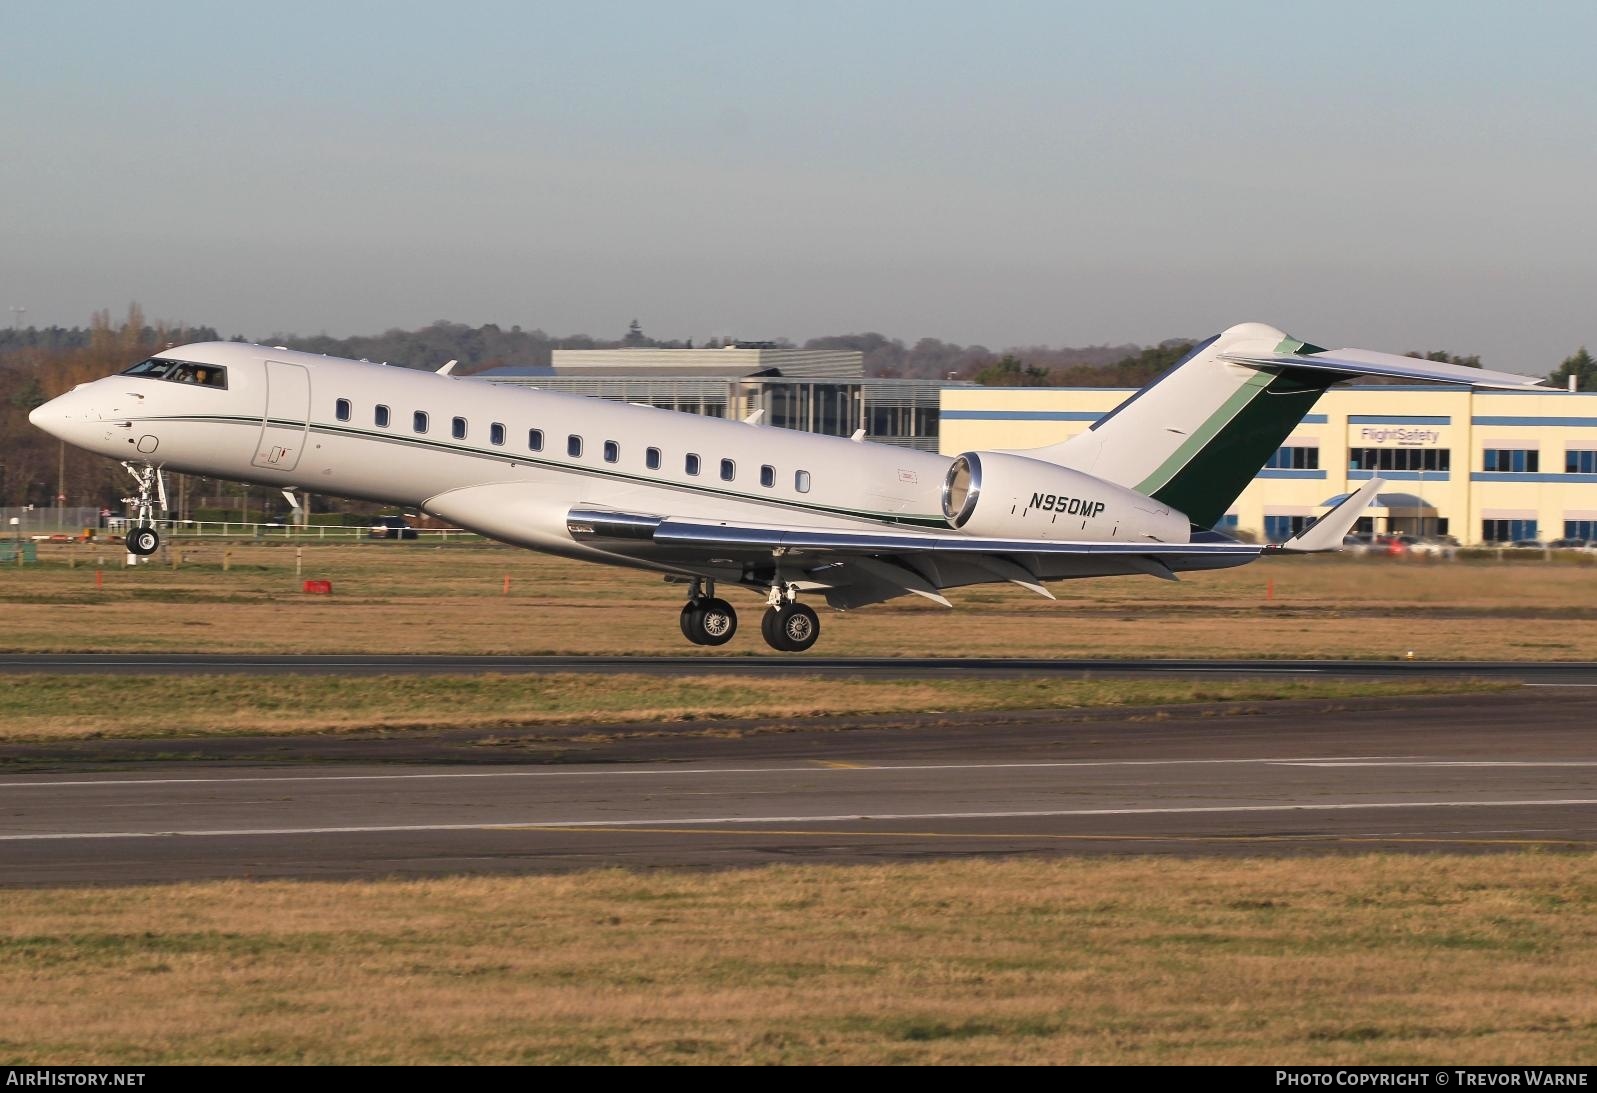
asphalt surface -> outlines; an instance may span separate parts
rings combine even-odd
[[[1400,678],[1443,675],[1492,676],[1530,681],[1597,684],[1597,662],[1582,662],[1347,660],[1144,660],[1013,658],[862,658],[774,655],[730,656],[525,656],[162,654],[0,654],[0,673],[101,674],[154,673],[177,674],[373,674],[392,675],[568,672],[610,674],[625,672],[658,675],[707,672],[761,675],[880,675],[909,678],[947,674],[1091,676],[1199,673],[1243,678],[1287,674],[1348,678]]]
[[[511,732],[196,742],[104,741],[0,749],[0,885],[143,882],[220,877],[356,877],[561,871],[602,866],[716,868],[789,861],[852,863],[978,855],[1151,854],[1206,855],[1597,847],[1597,687],[1566,683],[1485,695],[1237,704],[1132,710],[540,728]]]

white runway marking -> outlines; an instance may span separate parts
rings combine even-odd
[[[1385,802],[1094,809],[1023,811],[864,814],[800,816],[661,817],[623,820],[556,820],[455,824],[100,832],[64,832],[0,835],[0,842],[217,837],[250,837],[487,831],[704,826],[743,826],[767,824],[805,824],[986,819],[1070,818],[1112,816],[1181,815],[1314,812],[1407,809],[1595,806],[1597,799],[1550,799],[1546,800]]]
[[[740,768],[556,769],[338,775],[239,776],[215,778],[119,779],[83,779],[56,781],[0,781],[0,789],[105,787],[167,785],[283,784],[305,782],[348,782],[516,778],[581,778],[787,773],[934,771],[1173,766],[1345,764],[1411,759],[1404,756],[1157,760],[1049,761],[1004,763],[873,765],[863,764],[845,768],[810,765]]]
[[[1306,760],[1284,761],[1279,765],[1291,765],[1332,768],[1349,767],[1440,768],[1578,768],[1597,767],[1597,760],[1397,760]]]

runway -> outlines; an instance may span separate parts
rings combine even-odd
[[[1115,660],[1111,659],[842,657],[767,655],[632,656],[565,656],[336,655],[150,654],[0,654],[0,674],[37,673],[60,674],[285,674],[396,675],[565,672],[605,674],[634,673],[653,675],[703,674],[889,676],[911,678],[957,673],[996,676],[1113,676],[1159,674],[1203,674],[1242,678],[1283,674],[1346,678],[1402,678],[1418,676],[1462,675],[1597,686],[1597,662],[1342,660]]]
[[[0,775],[0,885],[143,882],[218,877],[356,877],[560,871],[604,866],[718,868],[786,861],[863,862],[993,854],[1263,854],[1597,847],[1597,755],[1590,698],[1582,688],[1524,689],[1489,695],[1070,712],[550,729],[392,739],[239,741],[189,762],[150,761],[140,742],[100,742],[93,758],[66,751],[48,768]],[[240,762],[254,748],[271,757]],[[0,761],[20,761],[14,745]]]

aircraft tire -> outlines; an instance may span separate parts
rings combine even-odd
[[[699,644],[714,646],[724,645],[732,639],[737,629],[737,614],[730,604],[718,598],[702,600],[694,615],[693,624],[696,633],[689,638]]]
[[[160,535],[154,528],[141,527],[133,530],[126,536],[126,546],[129,553],[139,556],[147,556],[152,554],[158,549],[160,542]]]
[[[699,616],[702,610],[703,600],[689,600],[682,609],[679,618],[681,632],[686,639],[695,644],[703,645],[707,643],[700,637],[703,631],[699,620]]]
[[[776,650],[786,652],[804,652],[813,646],[819,637],[820,625],[816,613],[806,605],[798,602],[791,602],[779,608],[768,609],[762,619],[762,634],[769,645]]]

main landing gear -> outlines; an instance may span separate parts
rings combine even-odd
[[[820,635],[820,622],[814,610],[795,599],[795,587],[774,582],[761,621],[762,636],[773,649],[784,652],[805,652],[814,645]],[[737,629],[737,614],[730,604],[715,596],[714,582],[696,578],[691,584],[689,598],[680,613],[680,630],[689,641],[703,646],[720,646],[731,640]]]
[[[820,631],[819,619],[815,612],[806,605],[794,599],[779,606],[768,607],[762,617],[762,634],[769,645],[778,651],[791,652],[804,652],[813,646],[818,639]]]
[[[720,646],[731,640],[737,630],[737,614],[730,604],[714,596],[714,583],[695,579],[692,584],[689,599],[681,611],[680,624],[683,635],[692,643],[708,646]]]
[[[154,525],[153,512],[157,502],[164,513],[168,508],[163,476],[158,468],[151,464],[137,465],[125,461],[121,464],[133,478],[138,487],[137,496],[123,498],[124,503],[135,506],[134,526],[126,535],[125,543],[128,553],[139,556],[149,556],[157,550],[160,544],[160,536]]]

